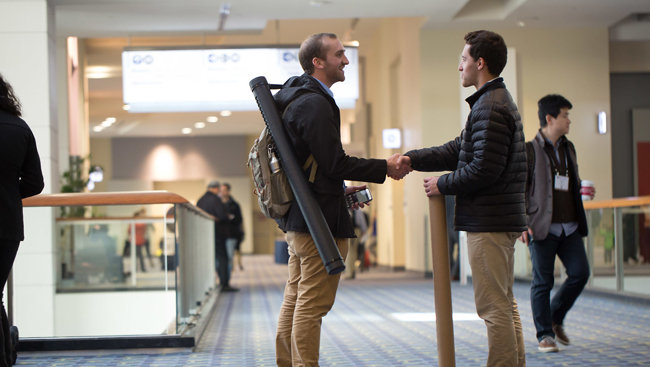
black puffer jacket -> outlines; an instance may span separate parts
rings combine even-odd
[[[352,238],[356,237],[354,233],[344,199],[344,180],[383,183],[386,178],[387,164],[385,160],[356,158],[346,154],[341,144],[340,131],[340,112],[334,100],[313,77],[304,74],[298,77],[293,77],[286,81],[281,90],[274,96],[279,112],[286,111],[283,121],[298,161],[302,165],[312,153],[318,165],[314,183],[310,185],[316,195],[316,199],[334,237]],[[278,223],[283,231],[293,231],[310,233],[298,204],[294,202],[289,211]],[[310,173],[309,168],[305,175]]]
[[[472,232],[520,232],[526,230],[525,189],[527,165],[524,133],[520,115],[515,104],[506,88],[502,78],[498,78],[486,84],[467,99],[471,109],[465,128],[459,137],[442,146],[411,151],[405,154],[411,158],[413,169],[420,171],[454,171],[439,178],[438,187],[443,195],[456,195],[455,219],[454,223],[457,230]]]

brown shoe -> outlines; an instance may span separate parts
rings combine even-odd
[[[565,333],[562,325],[552,324],[552,329],[556,336],[556,341],[564,345],[568,345],[570,344],[570,340],[569,339]]]
[[[538,349],[539,351],[545,353],[556,352],[560,351],[554,339],[549,335],[543,337],[541,341],[539,343]]]

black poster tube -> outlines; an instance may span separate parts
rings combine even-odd
[[[261,76],[251,80],[249,85],[254,95],[265,122],[272,136],[279,154],[279,158],[284,169],[298,205],[303,215],[315,244],[328,273],[332,275],[342,272],[345,268],[344,262],[313,192],[309,187],[301,166],[298,162],[293,151],[291,143],[287,135],[269,85],[265,77]]]

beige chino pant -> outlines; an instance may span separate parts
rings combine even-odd
[[[472,278],[477,312],[480,318],[484,320],[487,327],[489,353],[486,367],[520,367],[525,366],[525,353],[522,327],[516,301],[512,291],[514,280],[514,246],[516,239],[522,233],[514,232],[497,232],[475,233],[467,232],[469,260],[472,272]]]
[[[341,274],[333,275],[328,275],[312,238],[310,234],[297,232],[287,232],[287,239],[289,250],[289,278],[286,284],[283,303],[281,307],[276,336],[276,362],[279,367],[311,367],[318,366],[321,328],[322,319],[330,310],[333,305]],[[349,238],[336,238],[337,245],[342,256],[345,260],[348,251]]]

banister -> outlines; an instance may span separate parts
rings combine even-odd
[[[193,211],[210,219],[215,220],[216,218],[197,207],[191,204],[188,200],[177,194],[162,190],[155,191],[110,192],[86,193],[72,193],[46,194],[38,195],[21,200],[24,207],[45,207],[74,206],[118,205],[138,205],[161,204],[180,204]]]
[[[628,207],[646,205],[650,205],[650,196],[644,196],[642,197],[630,197],[617,199],[598,201],[585,201],[583,202],[585,210],[589,210],[605,208]]]

